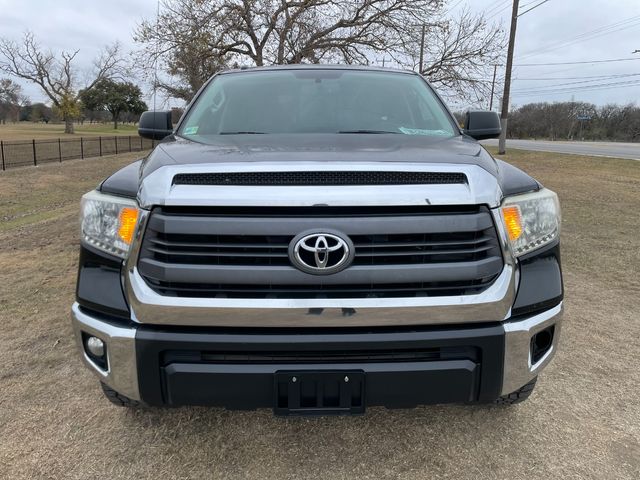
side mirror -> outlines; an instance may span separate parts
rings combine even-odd
[[[499,115],[495,112],[491,111],[468,111],[466,114],[465,125],[463,133],[477,140],[480,140],[499,137],[501,133],[501,123]]]
[[[172,134],[173,130],[171,115],[172,117],[171,111],[145,111],[140,118],[138,128],[138,133],[141,137],[156,140],[161,140]]]

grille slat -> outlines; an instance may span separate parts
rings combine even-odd
[[[263,258],[272,257],[281,257],[288,258],[286,251],[282,253],[272,253],[250,252],[207,252],[197,251],[193,252],[174,250],[169,251],[156,248],[150,246],[149,251],[165,255],[169,255],[178,258],[183,256],[188,257],[198,256],[213,257],[265,257]]]
[[[163,241],[153,238],[148,240],[156,246],[147,246],[149,251],[160,254],[173,256],[175,262],[180,263],[180,256],[192,257],[197,256],[246,257],[288,257],[288,244],[256,243],[215,243],[211,244],[206,242],[177,242]],[[423,255],[432,256],[458,254],[480,253],[494,248],[490,238],[485,236],[478,239],[454,241],[418,242],[391,242],[363,243],[355,244],[357,257],[383,257]],[[247,241],[253,241],[253,237],[247,237]]]
[[[426,251],[422,250],[394,251],[372,252],[358,252],[358,257],[378,257],[393,256],[391,257],[400,256],[432,256],[445,255],[460,254],[458,255],[467,254],[480,253],[493,249],[494,247],[490,245],[472,249],[448,250],[432,250]]]
[[[385,248],[408,247],[423,247],[469,245],[478,245],[493,240],[493,238],[489,236],[484,236],[476,239],[448,241],[435,241],[429,242],[425,241],[421,242],[404,242],[364,243],[354,243],[356,248]]]
[[[480,293],[490,285],[502,269],[502,254],[490,211],[484,207],[461,206],[451,210],[440,207],[398,208],[398,214],[394,217],[390,206],[379,212],[375,209],[332,208],[330,217],[315,216],[316,208],[287,208],[285,217],[274,216],[274,210],[265,208],[243,209],[241,216],[233,216],[230,211],[222,215],[214,208],[163,207],[154,210],[147,226],[138,264],[139,271],[151,288],[163,295],[171,296],[225,298],[351,298],[465,295]],[[309,228],[338,230],[350,238],[356,247],[353,265],[342,272],[324,276],[304,273],[294,267],[289,259],[288,248],[295,236]]]
[[[458,172],[416,172],[394,171],[290,171],[288,172],[241,172],[219,173],[184,173],[175,175],[173,179],[173,185],[204,185],[219,186],[223,185],[246,186],[331,186],[354,185],[407,185],[438,184],[463,184],[467,183],[466,175]]]
[[[249,248],[281,248],[288,249],[288,244],[255,243],[209,243],[200,241],[188,242],[171,241],[161,240],[157,238],[152,238],[148,240],[155,244],[171,248],[188,247],[200,248],[204,249],[223,248],[227,249],[234,248],[240,248],[244,249]]]

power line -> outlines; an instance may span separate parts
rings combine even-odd
[[[455,4],[444,11],[442,15],[446,15],[452,11],[456,8],[461,4],[463,0],[458,0]]]
[[[497,0],[492,3],[488,5],[485,9],[485,13],[489,12],[491,10],[501,3],[505,3],[505,1],[503,0]]]
[[[600,27],[566,39],[561,41],[552,43],[546,46],[534,49],[525,53],[518,58],[524,58],[570,46],[581,42],[608,35],[612,33],[616,33],[623,30],[640,26],[640,15],[633,17]]]
[[[581,90],[583,91],[577,92],[571,90],[540,93],[514,93],[512,98],[518,98],[537,97],[537,98],[550,96],[570,94],[573,95],[576,93],[581,93],[587,91],[603,91],[615,89],[632,88],[636,88],[640,87],[640,81],[639,83],[627,85],[619,86],[607,87],[603,87]]]
[[[640,82],[638,79],[634,79],[621,82],[598,83],[594,84],[577,86],[565,86],[571,84],[561,84],[554,86],[549,86],[549,88],[517,89],[513,92],[520,93],[532,93],[542,94],[550,92],[565,91],[573,91],[588,90],[592,88],[598,88],[604,86],[610,86],[633,84]]]
[[[495,17],[500,14],[511,6],[511,0],[506,0],[508,1],[504,2],[497,7],[486,11],[485,14],[487,15],[486,20],[489,20]],[[489,13],[492,11],[493,9],[493,13]],[[497,10],[495,9],[498,8]]]
[[[540,0],[534,0],[519,6],[519,9],[525,8],[531,5],[532,5],[538,1]]]
[[[579,61],[577,62],[563,62],[541,63],[521,64],[517,64],[514,66],[521,67],[544,66],[565,65],[591,64],[600,63],[607,63],[629,61],[635,61],[640,60],[638,56],[637,58],[610,59],[604,60]]]
[[[602,90],[617,88],[623,88],[636,86],[640,86],[640,80],[629,80],[631,81],[617,82],[612,82],[592,85],[588,85],[580,87],[574,87],[558,88],[550,90],[523,90],[516,93],[520,96],[528,95],[527,96],[566,93],[570,93],[583,91]]]
[[[517,81],[539,81],[562,80],[572,80],[595,79],[605,79],[632,76],[640,75],[640,73],[632,73],[630,74],[601,75],[590,76],[570,77],[549,77],[539,78],[517,77],[512,80]]]
[[[503,7],[505,4],[510,3],[510,0],[497,0],[485,8],[484,12],[486,16],[487,15]]]
[[[608,78],[602,78],[598,80],[585,80],[569,82],[562,83],[542,86],[533,88],[537,90],[542,90],[551,88],[552,89],[555,87],[559,87],[571,85],[577,85],[587,83],[591,83],[611,79],[622,78],[626,78],[634,76],[639,76],[640,74],[627,74],[629,75],[611,76]]]
[[[486,18],[486,20],[490,20],[498,16],[510,8],[510,5],[506,4],[504,7],[497,11],[493,14]]]
[[[520,17],[533,10],[548,2],[550,0],[543,0],[542,2],[534,6],[523,12],[518,15],[518,17]]]
[[[536,78],[526,77],[516,77],[511,80],[513,81],[541,81],[564,80],[583,80],[592,79],[588,81],[606,80],[620,78],[635,76],[640,76],[640,73],[629,73],[625,74],[602,75],[590,76],[568,77],[540,77]],[[466,78],[461,78],[460,80],[472,83],[482,83],[490,85],[493,81],[480,78],[474,78],[468,77]],[[545,88],[546,86],[541,87],[534,87],[537,88]],[[504,79],[498,78],[501,82]]]
[[[575,43],[586,40],[593,36],[594,37],[599,35],[609,33],[608,30],[612,30],[612,33],[619,30],[617,29],[623,29],[628,28],[625,24],[633,23],[640,20],[640,15],[633,17],[600,27],[566,39],[524,53],[523,56],[528,56],[538,52],[547,51],[553,49],[560,48],[566,45]]]

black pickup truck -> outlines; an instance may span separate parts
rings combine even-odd
[[[238,409],[272,408],[279,415],[363,413],[368,406],[405,407],[437,403],[516,403],[530,396],[538,375],[554,355],[560,333],[563,292],[559,247],[560,211],[557,196],[522,171],[493,157],[476,141],[500,134],[500,120],[493,112],[469,111],[463,130],[427,81],[413,72],[364,67],[299,65],[227,71],[215,75],[197,94],[174,129],[167,112],[146,112],[139,122],[141,136],[161,140],[149,155],[113,174],[82,199],[80,265],[72,321],[82,359],[97,376],[108,399],[121,406],[207,405]]]

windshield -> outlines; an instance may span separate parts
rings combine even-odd
[[[220,75],[211,82],[189,111],[178,132],[183,137],[204,142],[211,136],[249,134],[343,133],[348,134],[387,133],[447,137],[458,134],[448,113],[425,82],[416,75],[398,73],[325,69],[305,69],[301,70],[259,71]]]

